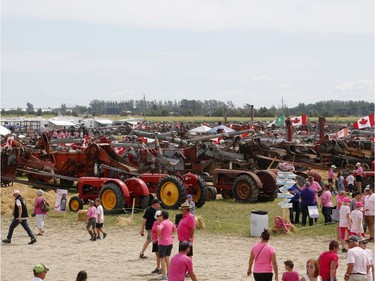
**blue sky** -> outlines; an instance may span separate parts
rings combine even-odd
[[[273,106],[280,107],[282,98],[287,106],[293,107],[302,102],[306,104],[324,100],[374,100],[374,4],[372,0],[230,0],[139,0],[135,1],[121,0],[92,1],[84,0],[2,0],[1,5],[1,63],[1,108],[25,107],[28,101],[38,108],[81,105],[88,106],[93,99],[106,100],[117,100],[142,99],[143,95],[149,100],[179,100],[183,99],[232,101],[236,105],[253,104],[256,108]]]

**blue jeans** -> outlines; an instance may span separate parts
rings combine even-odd
[[[23,220],[13,219],[13,220],[9,228],[8,235],[7,234],[7,239],[11,240],[13,233],[14,230],[20,223],[25,230],[30,238],[33,239],[34,237],[34,235],[31,230],[28,224],[28,220],[27,219]]]

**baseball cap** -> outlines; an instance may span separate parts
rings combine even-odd
[[[37,273],[41,273],[49,271],[49,269],[45,267],[45,265],[41,263],[39,263],[35,265],[33,269],[34,272]]]
[[[193,195],[189,194],[188,193],[187,198],[192,198],[192,196]]]
[[[337,167],[335,165],[331,165],[331,168],[336,169]]]
[[[351,201],[349,197],[345,197],[344,199],[343,197],[343,202],[346,203],[352,202]]]
[[[159,203],[161,202],[156,198],[155,197],[152,201],[152,204]]]
[[[185,251],[189,248],[191,247],[191,243],[190,243],[187,241],[182,241],[179,245],[179,251]]]
[[[357,207],[355,208],[359,208],[363,207],[363,203],[361,202],[356,202],[355,206]]]
[[[18,190],[14,190],[12,194],[12,195],[19,194],[20,194],[20,191]]]
[[[358,237],[353,235],[354,236],[350,236],[346,241],[347,242],[351,241],[355,242],[359,242],[359,241]]]
[[[159,209],[158,211],[156,211],[154,218],[157,219],[157,217],[161,216],[161,212],[162,213]]]
[[[365,188],[365,190],[370,190],[370,185],[367,185]]]
[[[360,161],[359,163],[358,161],[355,166],[357,166],[361,165]]]

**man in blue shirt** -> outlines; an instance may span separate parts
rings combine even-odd
[[[294,224],[300,223],[300,192],[296,182],[292,187],[288,189],[289,192],[295,196],[289,201],[293,204],[292,208],[289,209],[290,213],[290,221],[293,225]],[[294,213],[295,211],[295,215],[294,217]]]
[[[301,197],[301,201],[302,221],[302,226],[305,226],[307,217],[309,214],[308,210],[308,206],[316,206],[315,201],[315,195],[314,191],[310,189],[310,186],[307,182],[305,185],[305,188],[303,188],[300,195]],[[313,224],[313,218],[310,218],[309,216],[309,226],[312,226]]]

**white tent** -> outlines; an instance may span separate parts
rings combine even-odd
[[[232,132],[236,131],[224,125],[220,125],[212,128],[208,131],[206,132],[208,133],[214,133],[216,134],[219,129],[223,129],[224,131],[224,133]]]
[[[4,136],[11,133],[11,131],[5,127],[1,125],[0,126],[0,135],[3,135]]]
[[[203,125],[198,127],[197,127],[190,130],[189,129],[189,133],[206,133],[212,128],[205,125]]]

